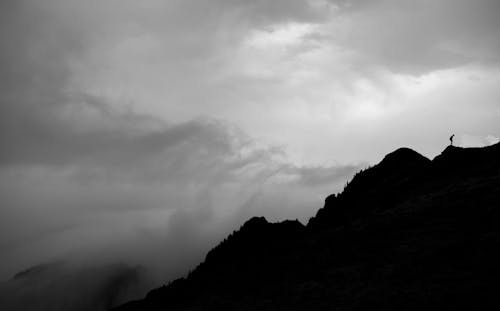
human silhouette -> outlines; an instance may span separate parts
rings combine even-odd
[[[450,140],[450,144],[452,147],[453,143],[453,140],[455,135],[453,135],[455,134],[451,135],[449,139]]]

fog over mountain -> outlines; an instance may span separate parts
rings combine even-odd
[[[294,0],[290,1],[234,0],[193,1],[131,0],[82,1],[74,0],[4,0],[0,2],[0,268],[1,291],[23,290],[19,280],[12,286],[14,274],[55,262],[65,266],[55,289],[64,289],[68,275],[83,275],[82,270],[98,271],[106,279],[136,270],[145,283],[160,284],[180,276],[199,263],[207,251],[252,216],[264,216],[271,221],[297,219],[303,223],[318,210],[326,195],[340,191],[356,172],[378,162],[387,152],[406,145],[431,158],[441,152],[451,134],[456,134],[455,144],[462,146],[486,146],[498,142],[500,135],[500,8],[497,0],[415,0]]]

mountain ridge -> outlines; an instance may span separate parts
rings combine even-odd
[[[263,217],[253,217],[208,253],[205,260],[185,278],[178,279],[167,285],[151,291],[145,299],[129,303],[113,310],[210,310],[214,309],[235,310],[331,310],[400,309],[409,310],[453,308],[457,309],[474,308],[484,305],[499,305],[495,298],[500,288],[494,281],[500,274],[498,266],[500,238],[500,144],[482,148],[464,148],[449,146],[439,155],[431,160],[408,148],[401,148],[389,154],[378,164],[357,173],[341,192],[327,197],[324,206],[311,218],[306,226],[297,221],[270,223]]]

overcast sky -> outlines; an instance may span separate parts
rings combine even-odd
[[[196,264],[207,250],[251,216],[262,215],[274,220],[297,218],[304,222],[320,208],[326,195],[341,190],[346,181],[360,168],[373,164],[398,147],[409,147],[431,158],[440,153],[454,132],[458,146],[482,146],[497,142],[500,135],[500,1],[496,0],[271,0],[82,0],[1,0],[0,5],[0,193],[0,279],[10,278],[15,272],[35,264],[62,260],[117,261],[163,268],[166,279]]]

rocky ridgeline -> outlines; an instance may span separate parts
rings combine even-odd
[[[500,143],[486,148],[462,148],[450,146],[432,161],[410,149],[403,148],[389,154],[378,164],[356,174],[341,193],[329,196],[324,205],[305,227],[297,221],[270,223],[261,217],[252,218],[207,254],[205,261],[187,276],[153,290],[142,300],[128,303],[116,309],[120,311],[133,310],[375,310],[380,309],[415,310],[488,309],[500,307],[500,265]]]

